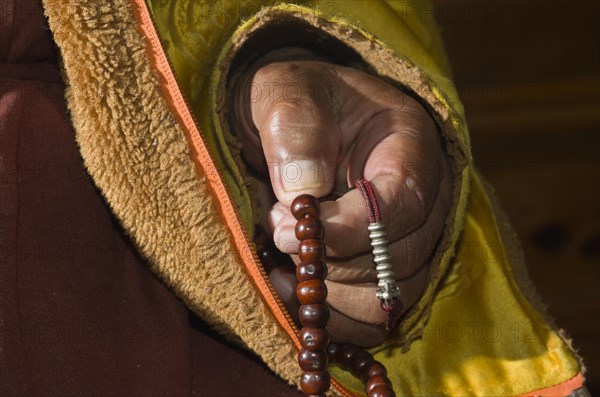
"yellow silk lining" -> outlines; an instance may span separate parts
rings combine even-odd
[[[472,189],[471,200],[457,257],[450,272],[433,304],[431,316],[424,330],[422,338],[412,343],[408,352],[402,353],[393,341],[376,350],[376,358],[386,365],[391,379],[399,395],[477,395],[516,396],[565,381],[578,374],[580,366],[570,349],[544,319],[525,299],[516,286],[509,260],[506,256],[490,203],[479,179],[475,177]],[[331,373],[358,393],[364,387],[347,373],[336,368]]]

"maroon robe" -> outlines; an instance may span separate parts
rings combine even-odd
[[[300,394],[275,376],[253,355],[235,348],[223,340],[192,314],[184,305],[152,272],[125,235],[86,173],[80,157],[66,106],[57,53],[39,0],[3,0],[0,4],[0,396],[92,395],[97,396],[291,396]]]

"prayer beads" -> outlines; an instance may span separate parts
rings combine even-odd
[[[327,295],[327,288],[324,281],[327,274],[325,259],[324,229],[319,218],[320,212],[320,203],[315,197],[308,195],[301,195],[294,200],[291,207],[291,213],[298,220],[295,230],[296,236],[300,241],[298,252],[300,262],[295,273],[299,282],[296,291],[298,299],[301,305],[299,309],[299,318],[303,327],[300,332],[301,349],[298,355],[298,362],[303,372],[301,378],[301,387],[304,393],[313,396],[324,396],[330,387],[330,376],[327,370],[328,362],[335,363],[350,371],[365,382],[367,397],[388,397],[395,396],[392,386],[384,366],[375,360],[371,354],[350,344],[338,345],[329,342],[329,335],[326,327],[330,314],[326,301]]]

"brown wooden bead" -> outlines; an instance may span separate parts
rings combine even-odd
[[[385,368],[380,362],[376,361],[373,362],[373,363],[368,366],[364,367],[360,374],[361,378],[364,382],[367,382],[369,378],[370,378],[376,375],[387,377],[387,372]]]
[[[324,328],[310,328],[304,327],[300,332],[300,339],[302,347],[308,350],[318,352],[324,351],[329,343],[329,336],[328,331]]]
[[[330,362],[337,363],[337,358],[336,356],[342,347],[338,344],[334,343],[330,343],[327,347],[326,351],[327,351],[329,359]]]
[[[309,262],[324,261],[325,257],[325,246],[321,240],[312,239],[301,240],[298,246],[298,255],[301,262]]]
[[[395,393],[391,387],[383,386],[377,386],[372,389],[370,393],[367,394],[367,397],[395,397]]]
[[[326,285],[323,281],[316,279],[310,280],[301,282],[297,284],[296,292],[299,302],[304,305],[309,304],[324,303],[327,297],[327,289]]]
[[[302,263],[297,267],[296,271],[296,275],[299,282],[316,279],[324,280],[327,275],[327,267],[324,262],[316,261],[318,262],[312,262]]]
[[[350,369],[352,373],[356,376],[360,376],[361,372],[365,367],[370,365],[375,362],[374,358],[371,354],[364,350],[359,350],[353,357],[350,362]]]
[[[344,344],[341,349],[339,355],[338,353],[339,364],[343,366],[344,368],[349,369],[350,369],[350,364],[355,354],[359,352],[359,350],[356,346],[349,344]]]
[[[306,327],[313,328],[322,328],[326,327],[328,321],[330,316],[330,312],[328,306],[322,303],[317,304],[309,304],[301,305],[299,309],[299,319],[302,325]]]
[[[291,208],[291,212],[295,219],[299,220],[307,215],[313,217],[318,218],[320,211],[320,202],[313,196],[304,194],[295,198],[292,203]]]
[[[324,236],[324,229],[322,224],[318,217],[309,216],[300,219],[297,223],[295,227],[295,233],[296,237],[300,240],[312,239],[316,239],[321,240]]]
[[[294,200],[291,209],[293,216],[298,220],[295,230],[296,237],[300,240],[298,255],[301,263],[296,270],[296,275],[299,282],[296,292],[299,301],[302,305],[298,312],[300,321],[304,327],[299,336],[303,348],[298,355],[298,363],[303,371],[300,383],[303,391],[310,396],[325,397],[325,393],[330,387],[331,379],[326,367],[329,360],[360,376],[366,383],[367,397],[396,397],[384,366],[375,360],[371,354],[350,344],[341,345],[329,344],[329,335],[326,326],[330,315],[328,306],[325,302],[327,297],[327,288],[324,282],[327,272],[325,261],[324,227],[319,219],[320,209],[319,201],[311,195],[301,195]],[[261,256],[267,263],[271,259],[267,254]]]
[[[283,265],[286,266],[292,266],[294,269],[294,263],[289,255],[278,250],[273,241],[270,240],[262,229],[256,226],[255,236],[256,251],[266,272],[269,273],[274,269]]]
[[[326,352],[314,352],[306,349],[302,349],[298,355],[298,361],[300,366],[302,370],[307,371],[325,371],[328,363],[328,356]]]
[[[344,352],[343,345],[339,344],[335,344],[333,343],[328,346],[327,351],[329,355],[329,358],[330,362],[337,364],[343,367],[344,369],[343,360],[344,355],[343,357]]]
[[[391,389],[391,383],[387,377],[380,375],[375,375],[373,376],[372,376],[368,379],[366,387],[366,391],[367,395],[374,389],[381,386],[386,387]]]
[[[330,387],[330,376],[328,372],[324,371],[308,371],[302,373],[301,380],[301,386],[303,391],[307,394],[313,395],[326,392]]]

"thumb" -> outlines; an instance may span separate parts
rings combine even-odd
[[[327,195],[332,191],[335,181],[336,165],[342,142],[342,135],[332,106],[312,94],[313,87],[318,85],[323,76],[317,76],[309,69],[299,66],[301,62],[272,63],[261,69],[255,76],[254,83],[260,86],[271,86],[272,94],[252,104],[252,117],[258,130],[262,147],[268,168],[274,193],[282,204],[289,206],[297,194],[306,193],[319,197]]]

